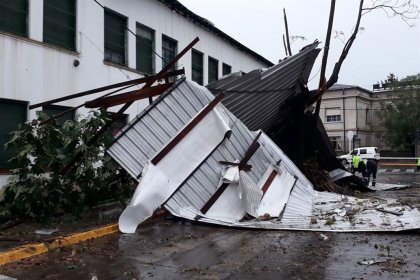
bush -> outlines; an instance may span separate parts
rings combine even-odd
[[[87,118],[78,118],[72,121],[67,121],[62,125],[58,125],[55,121],[45,125],[38,124],[49,117],[45,113],[38,112],[38,120],[21,124],[6,146],[11,146],[17,148],[17,155],[10,160],[21,168],[13,169],[13,174],[5,188],[3,206],[11,215],[24,219],[39,221],[46,221],[53,217],[69,213],[78,216],[85,210],[105,200],[117,200],[124,201],[131,195],[135,182],[114,160],[104,153],[104,149],[114,139],[110,132],[106,133],[93,145],[88,147],[86,144],[90,139],[108,119],[108,114],[104,111],[92,111]],[[78,160],[74,167],[65,175],[61,174],[62,169],[78,152],[83,152],[83,156]]]

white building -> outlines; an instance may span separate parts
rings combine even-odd
[[[354,85],[335,84],[323,95],[320,112],[320,116],[331,142],[334,148],[338,154],[349,153],[353,148],[371,146],[378,147],[384,156],[393,156],[397,155],[412,156],[412,151],[396,151],[386,143],[385,136],[387,132],[377,114],[381,107],[381,103],[390,101],[396,98],[402,98],[404,92],[412,91],[412,87],[402,88],[379,88],[379,84],[373,91]],[[353,137],[349,142],[348,134],[351,130]]]
[[[0,146],[7,142],[10,132],[16,129],[18,123],[35,117],[35,110],[28,111],[28,105],[111,84],[137,78],[146,74],[159,72],[163,65],[163,61],[168,61],[198,36],[201,40],[177,63],[177,68],[185,68],[185,76],[201,84],[206,84],[228,73],[270,67],[272,63],[260,55],[249,49],[215,27],[212,23],[190,11],[177,1],[163,0],[99,0],[100,4],[93,0],[13,0],[15,1],[0,1],[0,109],[2,116],[0,123]],[[86,100],[98,96],[90,96],[85,99],[70,100],[42,109],[48,112],[57,112],[79,105]],[[0,149],[0,174],[6,174],[10,167],[6,161],[14,152]],[[147,105],[147,101],[138,101],[127,111],[132,117],[139,112]],[[5,176],[0,176],[0,186],[5,182]],[[87,111],[77,111],[82,114]]]

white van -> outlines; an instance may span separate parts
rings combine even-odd
[[[350,163],[352,158],[352,153],[354,152],[362,158],[362,160],[373,159],[380,161],[380,152],[378,148],[376,147],[358,147],[360,148],[356,148],[349,153],[338,157],[339,160],[344,164]]]

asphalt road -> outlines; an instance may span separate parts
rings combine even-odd
[[[419,279],[420,271],[420,232],[396,233],[326,233],[295,231],[277,231],[237,229],[211,226],[179,220],[166,220],[159,218],[143,226],[134,234],[116,234],[68,247],[35,257],[0,267],[0,273],[20,279],[199,279],[379,279]],[[413,205],[420,208],[420,174],[392,173],[378,173],[378,182],[410,184],[414,187],[395,191],[376,192],[370,195],[385,198],[397,198],[409,201]]]

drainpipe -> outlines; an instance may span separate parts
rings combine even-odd
[[[345,90],[344,87],[342,91],[343,101],[343,107],[342,105],[343,111],[343,140],[344,152],[346,152],[347,146],[345,142],[346,140],[346,119],[345,102]],[[349,150],[348,152],[350,152]]]
[[[358,131],[358,97],[356,94],[356,103],[355,101],[356,105],[356,134],[358,139],[360,139]],[[354,150],[354,145],[353,148]]]

